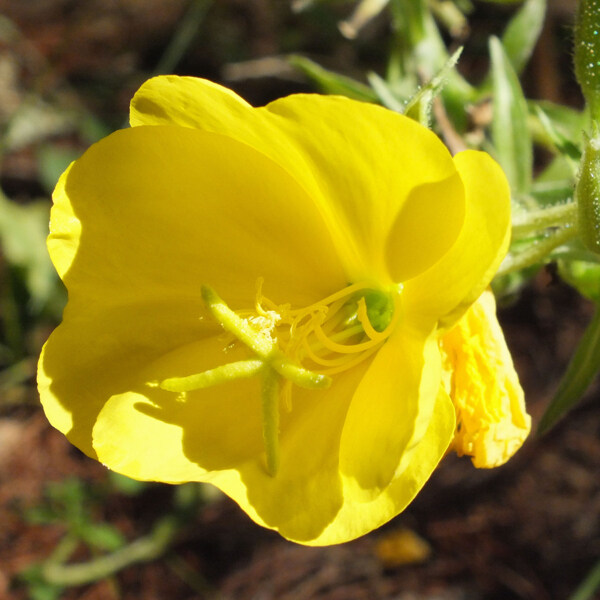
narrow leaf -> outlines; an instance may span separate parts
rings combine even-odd
[[[557,128],[545,112],[537,105],[535,109],[537,117],[544,131],[557,151],[565,158],[573,176],[577,175],[579,168],[579,164],[581,157],[581,151],[576,145]]]
[[[569,600],[593,600],[597,591],[600,590],[600,560],[594,566]]]
[[[570,410],[577,404],[600,370],[600,304],[597,304],[595,313],[576,350],[559,385],[557,392],[540,421],[538,428],[538,435],[545,433],[551,428]]]
[[[369,82],[373,90],[376,94],[380,102],[387,108],[399,113],[404,113],[404,103],[400,100],[386,81],[374,72],[370,72],[367,76]]]
[[[533,158],[531,135],[528,126],[528,113],[527,106],[519,80],[498,38],[492,37],[490,41],[490,46],[494,108],[492,124],[492,136],[496,157],[506,174],[514,195],[526,195],[531,189]]]
[[[527,0],[509,23],[502,37],[502,42],[508,58],[517,73],[521,73],[531,56],[542,30],[546,9],[546,0]]]
[[[377,102],[377,95],[366,85],[349,77],[334,72],[326,69],[317,63],[305,57],[298,55],[291,55],[287,58],[290,65],[303,73],[319,87],[324,93],[345,96],[356,100],[360,100],[370,102]]]

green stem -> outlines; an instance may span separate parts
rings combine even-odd
[[[53,555],[43,566],[42,573],[47,582],[62,587],[68,587],[84,585],[106,578],[135,563],[152,561],[164,554],[171,544],[183,525],[187,523],[198,503],[198,491],[192,494],[179,494],[179,503],[172,513],[161,519],[155,524],[150,534],[142,537],[110,554],[100,556],[87,562],[72,564],[64,564],[72,554],[77,545],[77,541],[71,534],[67,534],[59,544]]]
[[[509,254],[505,259],[495,276],[501,276],[540,263],[546,262],[550,253],[556,248],[564,244],[577,236],[577,228],[573,225],[572,227],[560,229],[550,234],[543,239],[533,242],[522,251],[515,255]]]
[[[536,210],[530,211],[515,219],[512,226],[512,237],[513,241],[529,237],[542,230],[552,227],[571,226],[576,222],[577,212],[577,206],[575,202],[571,202],[562,204]]]

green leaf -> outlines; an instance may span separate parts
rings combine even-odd
[[[542,417],[538,426],[538,435],[545,433],[551,428],[570,410],[575,407],[600,370],[600,305],[597,304],[595,312],[591,322],[588,326],[574,354],[560,383],[557,391],[546,411]]]
[[[578,587],[569,600],[593,600],[596,591],[600,590],[600,561],[598,561],[587,575],[582,583]]]
[[[315,62],[305,57],[298,55],[289,55],[288,60],[291,66],[301,71],[321,89],[325,94],[341,95],[358,100],[370,102],[377,102],[377,95],[366,85],[351,78],[326,69]]]
[[[540,205],[544,206],[572,200],[574,193],[574,179],[570,161],[563,156],[559,154],[535,180],[532,185],[531,194]]]
[[[579,162],[581,158],[581,151],[574,143],[557,128],[548,116],[539,106],[535,106],[536,115],[542,128],[548,137],[551,143],[559,153],[563,155],[574,178],[577,174],[579,169]]]
[[[0,247],[8,263],[23,272],[23,277],[30,296],[33,310],[37,312],[41,310],[55,292],[57,281],[57,275],[51,263],[46,247],[46,238],[48,234],[49,210],[49,203],[45,201],[38,201],[22,205],[13,202],[0,195]]]
[[[493,97],[492,139],[496,157],[506,174],[514,195],[527,195],[531,189],[533,158],[531,135],[528,126],[528,115],[527,106],[519,80],[507,56],[499,39],[495,37],[490,37],[490,45]]]
[[[108,478],[111,484],[117,492],[127,496],[134,496],[138,495],[146,489],[150,484],[147,482],[135,480],[120,474],[113,471],[108,471]]]
[[[61,174],[65,171],[69,164],[80,156],[81,152],[72,148],[61,148],[51,144],[41,144],[37,151],[37,162],[41,182],[48,194],[52,192]]]
[[[586,111],[582,111],[548,101],[542,100],[528,100],[528,104],[530,115],[537,115],[538,109],[541,109],[545,115],[549,118],[554,128],[566,137],[570,139],[572,143],[581,149],[583,138],[583,131],[587,128],[589,120],[589,116]]]
[[[63,588],[59,586],[49,583],[45,580],[43,573],[43,567],[40,565],[33,565],[28,567],[19,573],[18,579],[24,583],[28,589],[28,598],[31,600],[58,600],[62,594]]]
[[[596,263],[578,260],[561,260],[557,263],[560,276],[570,285],[576,289],[585,297],[600,305],[600,263]]]
[[[124,546],[126,541],[121,532],[111,525],[107,523],[85,523],[80,526],[77,532],[83,541],[91,547],[97,549],[112,552]]]
[[[502,43],[508,58],[517,73],[521,73],[526,64],[530,58],[542,30],[546,9],[546,0],[527,0],[509,23],[502,37]]]
[[[404,104],[386,81],[374,72],[369,72],[367,78],[372,88],[382,105],[389,109],[402,114],[404,113]]]

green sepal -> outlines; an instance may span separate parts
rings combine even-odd
[[[600,254],[600,130],[595,120],[592,125],[593,132],[591,137],[586,137],[579,176],[575,191],[578,212],[577,224],[580,238],[588,250]]]
[[[600,370],[600,305],[596,304],[595,312],[591,322],[588,326],[575,352],[559,385],[558,390],[540,421],[537,433],[541,435],[550,429],[569,411],[575,407]]]

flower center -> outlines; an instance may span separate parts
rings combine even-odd
[[[275,475],[279,459],[279,403],[282,398],[286,407],[291,410],[292,384],[309,389],[322,389],[331,385],[331,376],[356,366],[378,350],[389,336],[399,316],[398,306],[401,288],[385,291],[374,289],[365,284],[353,284],[309,306],[293,310],[289,304],[277,305],[262,294],[262,280],[259,280],[254,310],[232,311],[211,287],[203,286],[202,291],[203,300],[212,316],[228,332],[251,351],[252,358],[227,364],[190,376],[167,379],[157,384],[162,389],[181,393],[213,386],[229,381],[256,376],[262,377],[262,413],[267,469],[271,475]]]

